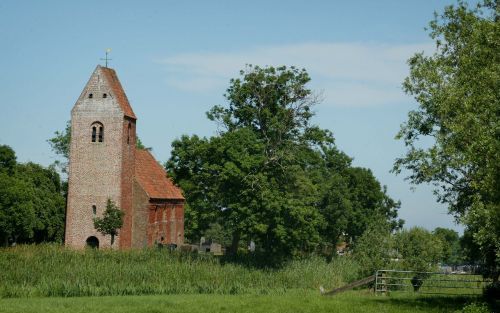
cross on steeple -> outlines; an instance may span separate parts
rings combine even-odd
[[[105,54],[105,58],[101,58],[100,60],[104,60],[105,62],[105,66],[107,69],[108,65],[108,61],[113,59],[108,58],[108,54],[112,51],[111,50],[109,47],[107,50],[106,48]]]

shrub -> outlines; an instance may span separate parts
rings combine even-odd
[[[463,309],[455,311],[455,313],[490,313],[490,311],[488,307],[485,303],[472,303],[467,305],[466,305]]]

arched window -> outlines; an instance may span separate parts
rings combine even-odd
[[[92,208],[93,215],[96,215],[97,212],[95,211],[97,211],[96,206],[97,205],[93,205]]]
[[[131,124],[129,121],[128,125],[127,136],[127,144],[130,144],[131,126]]]
[[[105,93],[103,93],[103,98],[107,98],[107,94]]]
[[[91,126],[92,132],[92,142],[97,142],[95,141],[102,142],[104,141],[104,128],[102,123],[98,122],[94,122]]]
[[[93,94],[91,92],[88,96],[88,98],[91,98],[89,99],[93,98]]]

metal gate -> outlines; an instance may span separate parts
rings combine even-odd
[[[375,284],[374,289],[376,293],[386,293],[398,291],[405,292],[412,292],[420,294],[434,294],[457,295],[477,295],[481,294],[484,287],[491,281],[484,278],[480,275],[456,273],[422,272],[412,271],[390,270],[377,270],[375,277]]]

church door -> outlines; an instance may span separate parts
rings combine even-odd
[[[86,243],[87,247],[93,248],[94,249],[98,249],[99,247],[99,240],[94,236],[92,236],[87,238]]]

